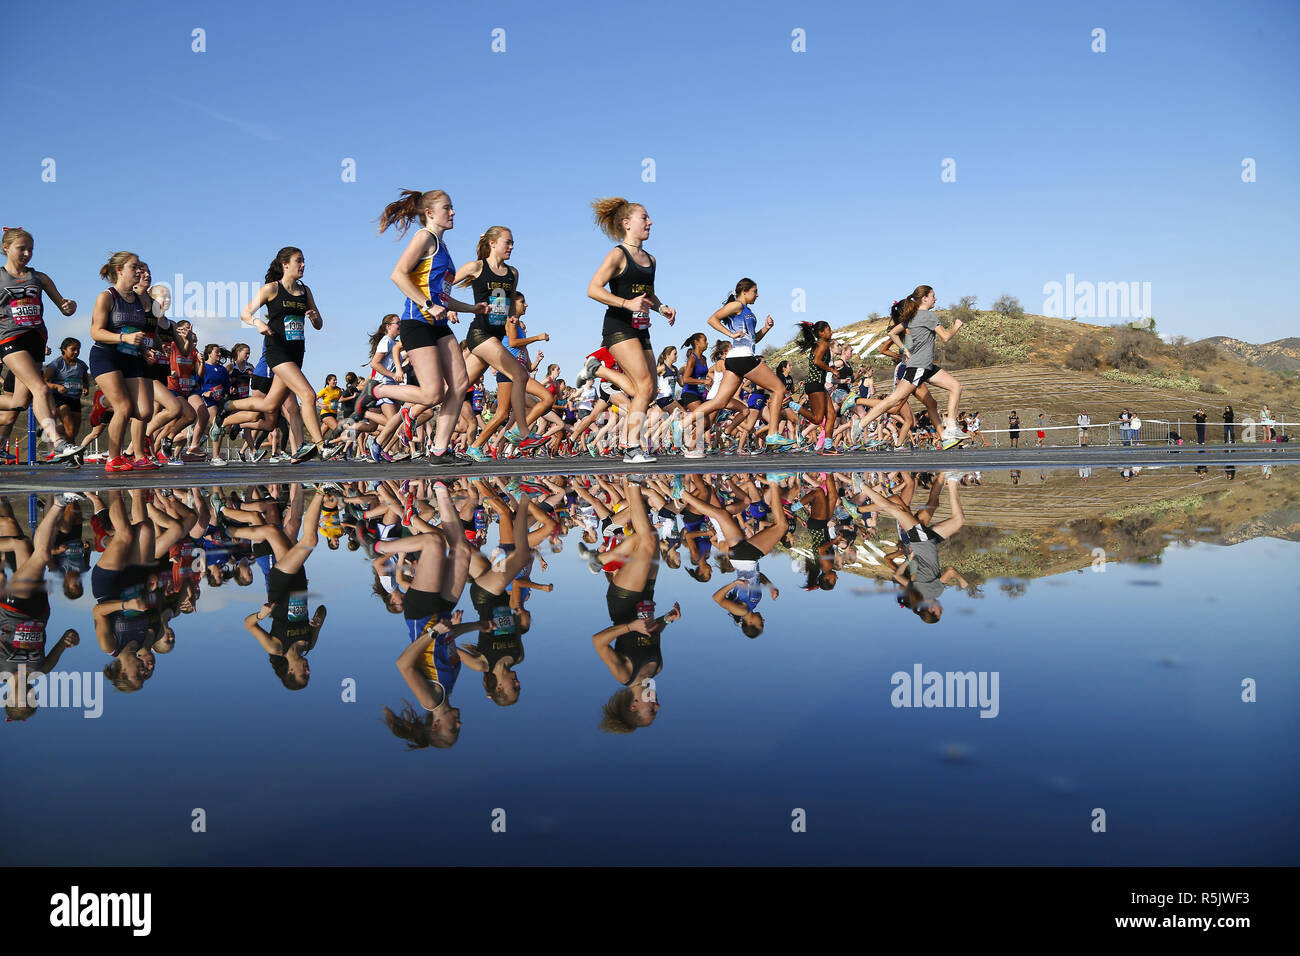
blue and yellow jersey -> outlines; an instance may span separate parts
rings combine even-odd
[[[435,251],[421,260],[409,274],[411,281],[425,298],[445,306],[449,304],[456,268],[443,242],[439,240]],[[417,303],[407,297],[402,315],[402,320],[413,320],[445,325],[447,320],[434,320],[425,308],[423,301]]]

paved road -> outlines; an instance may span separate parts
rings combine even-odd
[[[1225,446],[1108,446],[1026,449],[962,449],[945,452],[859,452],[828,457],[812,454],[770,453],[758,456],[721,456],[695,460],[668,455],[649,465],[627,466],[619,459],[596,459],[589,457],[520,459],[479,464],[432,466],[422,461],[379,464],[367,462],[309,462],[297,465],[231,464],[224,467],[196,464],[141,473],[105,474],[101,465],[90,463],[77,470],[55,465],[0,467],[0,493],[66,490],[84,488],[154,488],[162,486],[194,487],[253,484],[287,480],[310,482],[414,477],[431,475],[516,476],[535,474],[684,473],[724,472],[733,473],[792,471],[976,470],[1143,466],[1300,464],[1300,444]]]

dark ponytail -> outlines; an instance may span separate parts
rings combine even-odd
[[[797,346],[804,351],[811,351],[819,340],[820,333],[830,325],[826,322],[821,321],[814,323],[801,321],[798,336]]]
[[[740,294],[756,287],[756,283],[751,279],[747,278],[743,278],[737,282],[734,292],[729,293],[727,297],[724,301],[724,305],[737,300]]]
[[[284,274],[284,264],[291,260],[295,254],[301,255],[302,251],[295,247],[283,247],[278,253],[268,268],[264,281],[266,283],[277,282],[281,280]]]

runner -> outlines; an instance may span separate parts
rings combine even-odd
[[[154,402],[153,380],[141,351],[153,346],[151,332],[158,306],[155,301],[134,291],[141,274],[139,259],[133,252],[121,251],[113,254],[100,271],[101,277],[110,282],[111,286],[97,297],[92,315],[91,332],[90,372],[114,412],[108,424],[108,451],[105,466],[107,472],[156,469],[159,464],[148,455],[142,441],[134,461],[122,454],[123,440],[128,426],[135,422],[140,431],[151,416]]]
[[[450,197],[442,189],[423,192],[402,189],[400,198],[386,206],[379,220],[379,234],[396,225],[401,236],[418,220],[420,227],[407,246],[390,277],[406,298],[398,333],[419,383],[382,385],[369,378],[357,399],[357,418],[382,397],[418,405],[440,405],[433,442],[427,458],[431,463],[454,462],[456,457],[448,451],[470,383],[462,351],[448,323],[459,319],[454,313],[462,311],[482,316],[491,312],[487,302],[468,304],[450,296],[456,270],[442,237],[454,224],[454,211]]]
[[[60,425],[64,434],[74,438],[79,434],[82,418],[81,401],[84,393],[89,389],[90,379],[88,366],[79,359],[81,343],[77,338],[68,337],[61,342],[59,357],[45,366],[45,377],[50,386]]]
[[[240,317],[245,323],[254,325],[264,337],[264,356],[270,372],[271,384],[264,397],[235,399],[229,407],[236,411],[252,411],[275,414],[290,394],[296,397],[312,441],[298,446],[292,453],[292,461],[308,460],[320,450],[324,458],[337,452],[337,445],[326,451],[315,403],[316,393],[302,371],[305,348],[305,324],[308,320],[319,331],[324,325],[309,286],[301,281],[305,268],[305,257],[297,247],[282,247],[266,270],[265,283],[253,300],[244,307]],[[254,314],[264,306],[267,311],[265,320]]]
[[[588,286],[588,297],[606,306],[601,346],[607,348],[633,383],[624,432],[625,464],[650,463],[656,459],[648,453],[644,428],[646,412],[655,395],[654,356],[649,333],[649,311],[653,309],[665,317],[671,326],[675,323],[676,310],[663,304],[654,291],[656,261],[642,246],[649,236],[652,223],[644,206],[617,197],[595,200],[592,205],[597,225],[604,234],[620,244],[607,253]]]
[[[950,330],[939,324],[938,317],[932,310],[936,297],[932,287],[921,285],[902,301],[897,322],[891,326],[888,333],[891,340],[902,352],[907,362],[904,376],[887,398],[869,411],[864,422],[864,428],[898,402],[904,400],[922,385],[932,380],[937,386],[948,390],[947,420],[942,435],[945,449],[961,443],[962,439],[956,423],[957,411],[961,393],[961,384],[955,377],[934,364],[935,337],[947,342],[960,330],[964,323],[959,317]],[[906,341],[899,338],[900,333],[906,334]]]
[[[530,430],[526,436],[522,431],[550,408],[535,408],[531,416],[527,407],[527,396],[530,392],[539,398],[549,397],[542,386],[531,379],[530,372],[503,343],[513,313],[519,275],[516,268],[507,264],[514,247],[513,233],[505,226],[493,226],[480,236],[477,248],[477,259],[460,267],[456,274],[455,285],[472,288],[475,303],[488,305],[489,311],[474,315],[465,342],[471,356],[466,363],[469,382],[477,382],[489,366],[497,373],[498,384],[506,381],[529,382],[532,386],[506,390],[505,396],[498,394],[498,414],[504,422],[503,399],[508,397],[515,423],[506,433],[506,440],[524,450],[541,443],[542,439]],[[489,425],[465,450],[475,461],[485,461],[490,456],[481,448],[487,437],[497,429]],[[524,306],[521,295],[517,305]]]
[[[747,380],[771,393],[771,403],[777,410],[784,406],[786,391],[782,381],[755,352],[755,347],[775,324],[768,314],[761,330],[757,328],[757,319],[751,308],[758,297],[758,286],[751,278],[741,278],[720,308],[707,320],[710,327],[731,338],[731,346],[725,360],[724,371],[717,386],[717,394],[690,412],[690,420],[693,431],[687,435],[688,457],[700,457],[698,445],[702,437],[701,426],[706,427],[709,416],[725,408],[735,395],[742,382]],[[794,443],[773,431],[767,436],[766,445],[773,447],[787,446]]]
[[[16,378],[12,398],[6,398],[2,407],[9,409],[23,408],[30,402],[44,437],[52,450],[47,460],[60,461],[75,456],[80,450],[73,442],[75,435],[61,434],[55,419],[50,390],[42,371],[48,334],[44,323],[42,294],[48,296],[66,317],[76,312],[76,301],[62,298],[50,277],[28,267],[34,248],[33,235],[21,228],[5,227],[0,242],[6,261],[0,273],[0,361]]]
[[[809,408],[803,412],[805,418],[820,428],[813,449],[824,454],[837,454],[830,442],[834,429],[836,410],[825,387],[825,377],[834,371],[828,361],[831,344],[832,331],[828,322],[820,321],[815,323],[801,322],[798,337],[797,346],[808,353],[805,389]],[[871,413],[862,426],[869,422]]]

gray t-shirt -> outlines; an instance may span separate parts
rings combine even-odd
[[[934,364],[935,331],[938,321],[938,315],[930,310],[919,310],[909,324],[904,343],[911,356],[907,363],[910,368],[925,368]]]

